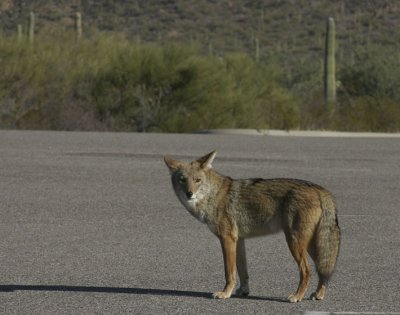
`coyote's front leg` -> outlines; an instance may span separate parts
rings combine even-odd
[[[245,296],[249,295],[249,277],[247,267],[247,263],[245,247],[245,241],[243,238],[239,238],[237,242],[237,249],[236,258],[237,270],[239,275],[240,283],[240,287],[236,290],[235,295],[241,296]]]
[[[237,239],[233,238],[230,234],[226,236],[220,236],[220,241],[223,253],[225,273],[226,284],[224,290],[213,294],[213,298],[225,299],[230,297],[234,288],[236,284],[236,257]]]

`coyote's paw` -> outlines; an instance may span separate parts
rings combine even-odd
[[[293,294],[288,297],[289,302],[294,303],[300,302],[302,299],[302,297],[301,297],[296,294]]]
[[[213,295],[213,298],[218,299],[225,299],[230,298],[231,294],[229,294],[223,291],[219,292],[215,292]]]
[[[313,300],[323,300],[324,298],[324,294],[319,293],[315,292],[313,293],[312,293],[310,297],[312,301]]]
[[[249,294],[249,288],[244,288],[240,287],[235,291],[235,295],[240,296],[248,296]]]

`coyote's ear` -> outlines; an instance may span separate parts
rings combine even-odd
[[[201,168],[205,169],[210,168],[212,168],[212,163],[217,153],[217,151],[213,151],[208,154],[198,159],[197,162],[201,163],[200,164]]]
[[[173,173],[178,170],[178,169],[182,167],[182,163],[178,161],[173,159],[172,157],[168,156],[164,156],[164,161],[168,167],[171,173]]]

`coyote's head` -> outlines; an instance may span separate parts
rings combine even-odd
[[[210,189],[208,181],[208,175],[212,167],[211,165],[216,155],[216,151],[214,151],[190,163],[186,163],[175,160],[169,156],[165,156],[164,160],[170,171],[173,187],[179,199],[184,203],[188,205],[194,204],[199,201],[208,193]]]

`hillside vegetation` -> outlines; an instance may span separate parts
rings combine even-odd
[[[376,0],[364,1],[293,0],[245,1],[196,1],[192,0],[158,1],[59,1],[45,0],[23,1],[1,0],[0,5],[1,22],[0,52],[0,127],[75,130],[116,130],[186,132],[210,128],[246,128],[325,129],[396,132],[400,130],[400,61],[398,20],[400,5],[397,1]],[[328,16],[335,17],[337,46],[336,54],[338,97],[337,104],[332,108],[324,105],[322,80],[325,21]],[[33,43],[27,43],[28,18],[31,11],[36,13],[35,38]],[[74,16],[77,11],[82,13],[83,37],[77,42],[74,32]],[[17,24],[22,26],[22,38],[17,38]]]

